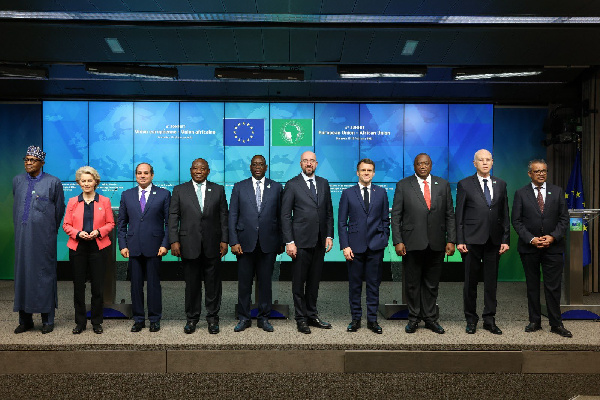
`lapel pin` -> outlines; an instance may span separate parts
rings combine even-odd
[[[491,182],[494,184],[498,183],[494,180],[494,181]]]
[[[212,190],[209,188],[206,190],[209,192]]]
[[[102,210],[102,207],[97,208],[100,210]]]
[[[153,195],[156,195],[156,192],[152,192]]]
[[[433,183],[436,185],[438,185],[438,182],[436,181]]]
[[[550,193],[552,192],[547,192],[548,195],[552,194]]]
[[[272,187],[270,185],[270,184],[265,187],[269,188]]]

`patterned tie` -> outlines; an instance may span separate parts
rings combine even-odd
[[[143,213],[146,205],[146,198],[145,196],[146,190],[142,190],[141,192],[140,201],[141,210]]]
[[[201,191],[202,184],[198,184],[197,187],[196,193],[199,203],[201,211],[202,213],[203,211],[203,202],[202,189]]]
[[[491,194],[489,188],[487,184],[488,179],[483,179],[484,187],[484,196],[486,200],[488,207],[492,206],[491,205],[492,200],[491,199]]]
[[[260,185],[260,181],[257,181],[256,186],[256,202],[258,210],[260,213],[262,199],[261,198],[261,192]]]
[[[313,179],[309,179],[310,190],[313,198],[315,202],[319,202],[317,200],[317,195],[316,188],[313,183]]]
[[[428,209],[432,208],[431,207],[431,198],[430,189],[428,184],[426,180],[424,180],[424,198]]]
[[[536,188],[538,191],[537,197],[537,201],[539,208],[542,214],[544,211],[544,200],[541,191],[542,187],[540,186],[536,187]]]
[[[367,187],[363,187],[363,197],[365,209],[368,213],[370,204],[369,193]]]

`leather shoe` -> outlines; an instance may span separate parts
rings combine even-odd
[[[234,328],[234,332],[239,332],[243,331],[247,328],[251,327],[251,320],[239,320],[239,321]]]
[[[371,330],[373,332],[378,334],[382,334],[382,329],[380,326],[377,322],[378,321],[368,321],[367,324],[367,328]]]
[[[484,323],[483,326],[483,328],[487,330],[493,334],[498,335],[502,335],[502,331],[497,327],[495,323],[488,324]]]
[[[209,322],[208,325],[208,332],[211,334],[218,334],[220,330],[219,326],[217,322]]]
[[[551,327],[551,332],[559,335],[566,338],[572,338],[572,333],[563,326],[555,326]]]
[[[95,324],[97,325],[93,325],[93,329],[94,333],[98,334],[102,334],[103,332],[103,328],[101,324]]]
[[[52,332],[54,329],[54,324],[43,324],[42,331],[41,329],[42,334],[46,334]]]
[[[426,322],[425,324],[425,328],[430,330],[435,333],[440,334],[444,334],[445,332],[444,328],[438,323],[436,322]]]
[[[150,326],[149,331],[152,332],[158,332],[160,329],[160,321],[156,321],[154,322],[150,322]]]
[[[541,325],[540,323],[530,322],[525,328],[525,332],[530,333],[530,332],[534,332],[542,329]]]
[[[191,334],[191,333],[195,332],[197,322],[191,321],[187,321],[187,322],[184,328],[184,333],[187,334]]]
[[[76,326],[72,331],[73,334],[81,334],[85,329],[86,331],[86,326],[84,325],[76,325]]]
[[[297,330],[302,333],[305,334],[310,334],[311,332],[311,331],[308,325],[305,321],[298,321],[297,324]]]
[[[348,325],[347,330],[349,332],[355,332],[359,329],[361,328],[361,320],[352,320],[350,324]]]
[[[410,334],[415,333],[418,327],[418,322],[414,321],[409,321],[407,325],[405,327],[405,332]]]
[[[14,332],[15,334],[19,334],[32,329],[34,328],[34,324],[32,323],[30,324],[20,324],[15,328]]]
[[[476,324],[468,323],[466,326],[466,333],[469,334],[475,334],[477,329],[476,326]]]
[[[274,330],[274,329],[271,323],[267,320],[259,320],[257,324],[258,328],[262,328],[264,331],[269,332],[273,332]]]
[[[143,321],[141,322],[134,322],[134,323],[131,329],[131,332],[140,332],[144,327],[145,329],[145,322]]]
[[[332,327],[332,325],[330,323],[323,321],[317,317],[317,318],[312,319],[308,319],[308,325],[316,327],[323,329],[331,329]]]

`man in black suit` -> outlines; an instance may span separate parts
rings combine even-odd
[[[457,248],[460,252],[465,266],[465,279],[463,296],[464,302],[464,311],[467,324],[465,331],[469,334],[475,334],[478,318],[476,307],[478,277],[479,271],[483,268],[484,284],[483,328],[498,336],[503,332],[496,326],[495,319],[497,303],[496,297],[499,256],[509,249],[510,235],[510,224],[506,183],[500,179],[489,174],[493,164],[492,154],[487,150],[481,149],[474,154],[474,165],[477,171],[475,175],[465,178],[458,183],[457,190],[456,212]]]
[[[406,333],[415,333],[422,319],[427,329],[439,334],[446,332],[438,322],[436,306],[439,283],[444,255],[454,255],[456,235],[454,210],[449,182],[431,174],[432,162],[428,154],[422,153],[415,157],[414,162],[415,175],[403,179],[397,183],[392,208],[392,235],[396,253],[403,258],[403,264],[405,268],[405,285],[409,314],[409,321],[405,328]]]
[[[333,241],[333,210],[329,184],[327,180],[315,175],[317,164],[316,156],[313,152],[307,151],[302,154],[300,164],[302,171],[299,175],[293,178],[286,183],[282,197],[282,229],[287,253],[292,259],[292,287],[296,319],[298,331],[305,334],[311,333],[309,325],[325,329],[330,329],[332,325],[319,318],[316,304],[322,268],[324,261],[324,254],[332,249]]]
[[[265,159],[262,155],[257,155],[252,158],[250,165],[251,177],[235,184],[231,195],[229,213],[229,239],[232,253],[236,255],[238,263],[238,313],[239,323],[234,327],[234,332],[240,332],[251,326],[250,314],[252,282],[255,272],[257,277],[258,293],[257,301],[259,310],[257,318],[258,327],[268,332],[273,332],[274,328],[269,322],[272,298],[271,287],[271,280],[274,264],[277,254],[283,252],[280,221],[282,185],[265,177],[268,166]]]
[[[563,190],[560,187],[546,183],[547,173],[547,163],[543,160],[537,159],[531,161],[528,166],[528,172],[531,182],[515,192],[512,213],[512,225],[519,236],[518,247],[526,278],[529,319],[529,324],[525,327],[525,332],[533,332],[541,329],[540,278],[540,263],[543,275],[545,296],[549,320],[552,332],[564,337],[572,337],[572,333],[563,327],[560,308],[561,285],[563,268],[563,255],[565,243],[565,236],[569,221],[567,206]]]
[[[206,315],[209,333],[216,335],[219,331],[219,314],[222,294],[222,285],[220,273],[220,259],[228,252],[228,211],[224,187],[206,180],[210,172],[207,160],[200,158],[193,161],[190,171],[192,180],[174,187],[169,212],[169,237],[172,255],[182,258],[186,286],[185,293],[185,307],[187,323],[184,328],[186,335],[194,332],[200,316],[202,300],[202,280],[204,278]]]

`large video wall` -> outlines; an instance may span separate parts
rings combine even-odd
[[[433,173],[454,183],[475,171],[472,162],[474,152],[481,148],[493,149],[494,110],[491,104],[372,104],[350,103],[256,103],[210,102],[137,102],[47,101],[43,103],[43,146],[47,154],[44,170],[58,177],[64,182],[66,199],[81,193],[74,176],[79,166],[90,165],[97,169],[102,179],[98,192],[110,198],[113,206],[118,208],[121,192],[135,186],[134,167],[141,162],[151,162],[155,171],[154,184],[171,189],[175,185],[190,180],[189,169],[193,160],[200,157],[208,160],[211,171],[208,180],[225,185],[229,197],[234,183],[250,176],[249,165],[252,155],[263,154],[269,163],[268,177],[283,183],[300,172],[300,155],[307,150],[316,152],[319,163],[316,173],[330,181],[337,225],[337,207],[342,190],[357,183],[356,164],[362,158],[371,158],[377,163],[374,183],[386,187],[391,206],[395,184],[399,180],[414,173],[412,162],[417,153],[427,152],[433,160]],[[59,260],[67,260],[66,235],[61,232],[58,244]],[[344,261],[336,239],[333,250],[326,255],[326,261]],[[397,259],[390,244],[385,260]],[[228,254],[226,260],[235,260],[234,255]],[[456,254],[450,261],[461,259]],[[169,255],[166,260],[176,259]]]

